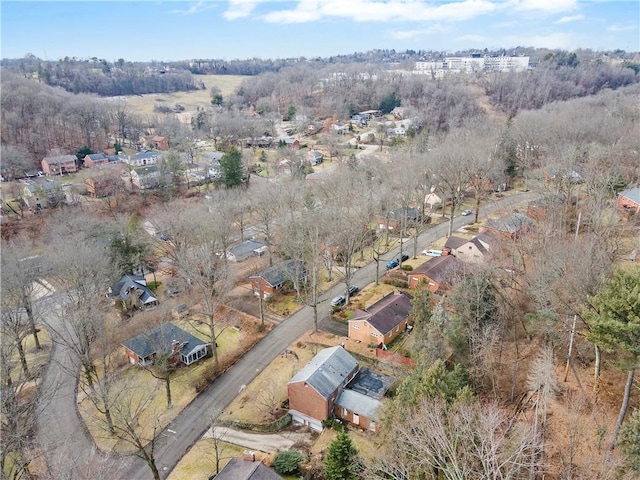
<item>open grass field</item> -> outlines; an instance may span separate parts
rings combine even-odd
[[[157,94],[135,95],[123,96],[130,108],[130,112],[146,117],[150,117],[156,115],[153,110],[155,106],[164,106],[172,108],[177,104],[184,106],[184,113],[196,111],[198,107],[206,107],[211,106],[210,89],[215,86],[220,89],[223,98],[232,94],[235,90],[246,77],[237,75],[195,75],[195,80],[197,85],[201,81],[206,85],[206,89],[187,92],[181,92]]]

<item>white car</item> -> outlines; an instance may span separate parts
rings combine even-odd
[[[438,256],[442,256],[443,251],[439,250],[428,249],[421,252],[424,255],[436,257]]]
[[[460,214],[463,216],[468,216],[473,214],[472,210],[467,210],[469,209],[465,210]]]

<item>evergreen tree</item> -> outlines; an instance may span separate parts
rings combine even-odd
[[[224,154],[220,161],[220,163],[222,170],[223,182],[226,187],[229,188],[241,185],[244,180],[244,176],[242,166],[242,156],[240,151],[234,147],[232,147]]]
[[[357,450],[349,436],[344,432],[339,432],[337,438],[330,444],[325,465],[325,476],[326,480],[351,480],[357,478],[357,474],[360,470],[360,465],[357,458]]]

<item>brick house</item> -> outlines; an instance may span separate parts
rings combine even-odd
[[[387,215],[379,215],[376,221],[380,230],[384,230],[386,228],[392,231],[400,231],[405,215],[405,210],[401,207],[397,207],[389,211]],[[421,210],[409,206],[406,210],[406,227],[420,223],[422,216]]]
[[[45,157],[41,162],[43,172],[48,175],[58,175],[68,173],[73,173],[77,171],[77,157],[74,155],[59,155],[55,156]]]
[[[208,352],[208,343],[183,330],[172,323],[167,323],[128,340],[122,344],[131,365],[149,366],[160,350],[171,354],[173,362],[189,365],[205,357]]]
[[[141,143],[143,147],[148,149],[167,150],[170,148],[170,143],[168,138],[163,136],[155,135],[149,135],[141,137]]]
[[[277,290],[281,289],[287,281],[291,281],[297,277],[302,282],[306,277],[306,271],[303,265],[298,264],[292,260],[286,260],[270,267],[256,274],[249,277],[254,293],[257,297],[261,295],[263,299],[267,298]]]
[[[92,168],[104,166],[109,164],[109,158],[103,153],[97,153],[95,154],[90,154],[86,155],[83,159],[84,166],[88,168]]]
[[[534,220],[522,213],[515,213],[496,219],[488,219],[481,228],[481,232],[487,231],[504,237],[514,239],[529,232],[534,224]]]
[[[158,305],[158,299],[152,291],[147,287],[147,283],[145,277],[140,275],[127,274],[122,276],[120,280],[111,286],[107,294],[107,298],[112,298],[119,301],[124,305],[134,308],[147,309]]]
[[[122,180],[118,176],[102,175],[85,178],[85,184],[88,194],[92,197],[104,197],[112,195],[117,191],[118,187],[122,184]]]
[[[364,343],[388,344],[407,328],[411,307],[411,295],[405,292],[395,291],[388,294],[365,310],[356,310],[348,323],[348,337],[354,340],[358,340]]]
[[[619,193],[617,200],[617,205],[622,209],[627,212],[636,214],[640,213],[640,187],[636,187],[624,191]]]
[[[432,293],[445,291],[449,289],[454,282],[456,277],[463,269],[463,264],[454,256],[448,255],[446,256],[436,257],[426,262],[408,273],[408,282],[410,288],[415,288],[423,281],[428,283],[428,288]]]
[[[381,399],[394,381],[391,377],[365,369],[360,369],[356,360],[340,345],[322,350],[288,382],[289,413],[295,423],[309,426],[318,431],[323,430],[322,421],[334,416],[366,429],[375,431],[378,411]]]

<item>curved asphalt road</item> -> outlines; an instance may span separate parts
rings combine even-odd
[[[213,419],[237,396],[243,386],[248,384],[295,340],[312,328],[313,316],[311,307],[304,307],[279,324],[236,363],[220,376],[184,409],[182,413],[168,425],[158,437],[155,449],[157,465],[162,478],[166,478],[178,462],[191,447],[209,428]],[[72,365],[63,344],[57,344],[53,353],[53,360],[45,375],[44,388],[56,389],[56,394],[47,408],[38,417],[38,434],[50,445],[58,445],[63,451],[48,456],[50,462],[61,455],[73,462],[74,474],[67,478],[96,478],[96,468],[102,469],[105,463],[110,464],[111,479],[136,480],[152,479],[152,475],[146,463],[136,457],[122,458],[105,458],[95,453],[95,445],[86,433],[75,408],[75,378],[70,373],[79,369]],[[482,211],[483,216],[500,208],[505,209],[518,203],[538,198],[533,192],[513,195],[483,206]],[[448,222],[431,227],[419,236],[418,244],[421,249],[447,234]],[[376,266],[374,261],[358,270],[352,282],[363,287],[375,281]],[[338,284],[321,297],[322,301],[318,306],[318,317],[323,319],[329,316],[331,308],[327,300],[343,292],[344,284]],[[454,218],[454,230],[473,222],[473,216]],[[400,249],[396,248],[385,255],[385,261],[398,255]]]

